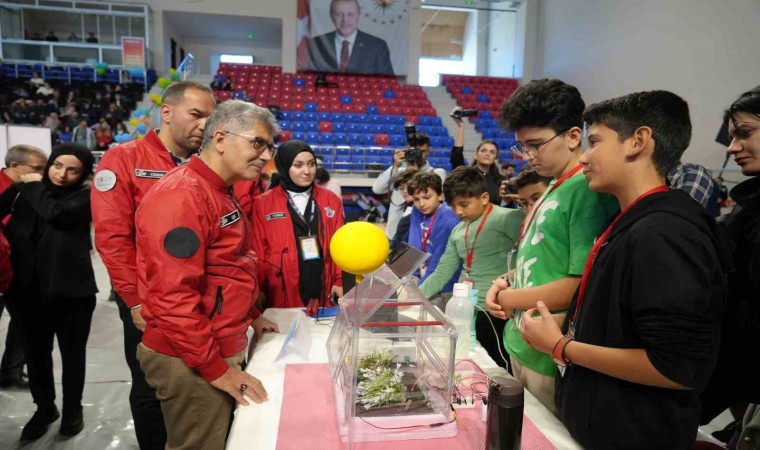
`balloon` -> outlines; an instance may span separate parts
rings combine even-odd
[[[170,75],[173,75],[176,71],[176,69],[174,68],[169,68],[168,72],[169,72]]]
[[[175,71],[172,75],[171,73],[171,79],[175,81],[179,81],[180,79],[181,74],[179,71]]]
[[[137,127],[138,134],[139,133],[143,135],[147,133],[148,128],[146,124],[142,123],[140,123]]]
[[[158,84],[160,88],[164,89],[168,87],[172,82],[171,80],[163,77],[159,77],[158,80]]]
[[[138,124],[138,119],[133,117],[133,118],[130,119],[129,124],[133,126],[137,126]]]
[[[142,118],[138,121],[141,123],[146,124],[144,125],[149,125],[150,122],[149,119],[145,118]]]
[[[369,222],[357,221],[346,224],[338,229],[331,239],[330,246],[330,252],[334,261],[342,270],[355,275],[363,275],[377,270],[385,261],[390,251],[389,241],[384,232],[377,226]]]

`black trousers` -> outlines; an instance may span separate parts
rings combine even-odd
[[[13,311],[17,311],[22,320],[24,348],[27,358],[27,367],[31,394],[38,408],[52,408],[55,404],[56,395],[54,382],[52,352],[55,337],[58,341],[62,365],[63,405],[64,409],[80,407],[84,388],[86,363],[86,347],[95,305],[95,295],[78,298],[57,298],[48,300],[43,303],[41,299],[27,296],[22,299],[8,299]]]
[[[120,296],[116,295],[116,300],[123,325],[124,335],[124,349],[126,361],[132,375],[132,386],[129,398],[137,440],[141,450],[163,450],[166,443],[166,431],[160,403],[156,397],[156,391],[148,385],[143,372],[137,359],[137,347],[142,339],[142,333],[136,328],[132,319],[131,312]]]
[[[25,361],[23,346],[21,318],[14,319],[13,315],[10,311],[12,307],[8,307],[11,319],[6,337],[5,348],[0,365],[0,380],[6,381],[12,381],[20,377]],[[6,302],[3,296],[0,294],[0,315],[1,317]]]
[[[476,337],[479,342],[494,362],[499,366],[507,369],[510,374],[512,374],[511,365],[509,361],[509,356],[504,346],[503,341],[504,329],[506,324],[506,320],[500,319],[478,310],[475,323]],[[495,329],[495,333],[488,319],[490,318]],[[503,358],[507,359],[506,363]],[[501,354],[505,356],[502,358]]]

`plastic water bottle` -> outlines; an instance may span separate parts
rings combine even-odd
[[[477,339],[476,336],[476,323],[475,318],[477,314],[478,310],[476,306],[479,302],[478,295],[479,289],[471,289],[469,292],[470,296],[470,300],[474,307],[473,320],[471,321],[470,332],[470,351],[474,351]]]
[[[460,359],[469,357],[470,348],[470,329],[474,313],[474,308],[470,300],[469,289],[469,285],[462,283],[455,283],[452,297],[447,303],[445,309],[446,316],[451,320],[457,331],[458,335],[455,353],[455,358]]]

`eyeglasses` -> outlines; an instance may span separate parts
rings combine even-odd
[[[43,174],[45,167],[44,165],[34,165],[23,163],[25,164],[18,164],[20,165],[28,167],[33,171],[31,172]]]
[[[551,138],[543,142],[536,144],[526,144],[516,143],[511,149],[512,153],[522,158],[528,156],[532,158],[537,156],[540,148],[544,146],[560,135],[564,134],[570,130],[566,130],[557,134]]]
[[[264,139],[259,137],[236,133],[224,130],[224,132],[229,134],[243,138],[249,141],[254,150],[260,154],[265,150],[269,151],[271,157],[274,157],[277,151],[277,146],[269,143]]]

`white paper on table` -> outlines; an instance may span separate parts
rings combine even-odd
[[[311,340],[309,337],[309,331],[304,327],[299,326],[300,320],[297,318],[291,326],[285,338],[282,346],[274,362],[284,364],[290,362],[308,362],[309,353],[310,353]]]

